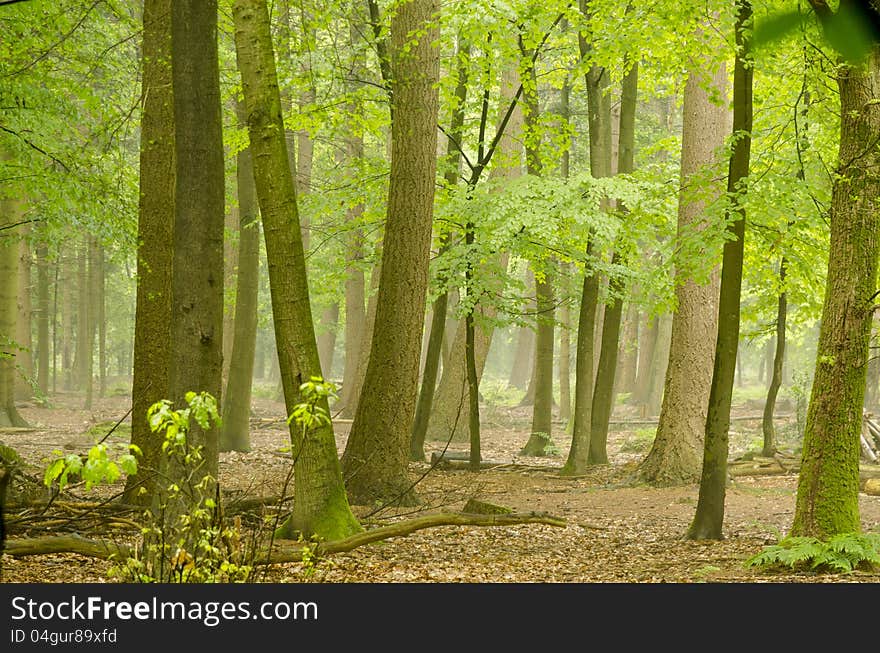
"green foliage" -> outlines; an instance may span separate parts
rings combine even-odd
[[[846,533],[833,536],[826,542],[813,537],[785,537],[777,544],[766,547],[759,553],[751,557],[744,563],[746,567],[774,569],[785,568],[797,571],[814,571],[836,573],[850,573],[857,569],[874,570],[880,563],[880,533]]]
[[[162,450],[169,463],[184,469],[185,476],[182,482],[171,481],[158,505],[145,513],[146,525],[142,528],[143,542],[141,552],[110,569],[110,576],[126,582],[163,582],[186,583],[245,582],[250,578],[253,568],[250,562],[248,549],[242,542],[240,519],[230,522],[223,517],[218,485],[213,477],[205,475],[195,482],[193,476],[203,463],[202,447],[191,445],[187,439],[194,421],[204,430],[221,425],[216,399],[208,392],[189,392],[185,395],[187,408],[174,410],[169,400],[160,400],[148,409],[148,421],[153,432],[163,436]],[[187,510],[175,516],[167,511],[169,504],[182,502]]]
[[[60,449],[52,450],[55,457],[46,467],[43,477],[43,483],[50,488],[57,483],[58,491],[62,491],[74,478],[84,480],[86,491],[101,483],[114,483],[123,473],[130,475],[137,473],[137,458],[143,454],[135,444],[129,444],[127,448],[128,452],[113,459],[110,455],[110,447],[104,443],[99,443],[91,447],[85,457],[75,453],[65,455]]]

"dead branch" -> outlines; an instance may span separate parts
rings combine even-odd
[[[423,529],[441,526],[506,526],[524,524],[543,524],[565,528],[567,522],[563,519],[542,512],[520,513],[483,515],[459,513],[440,513],[416,518],[361,532],[344,539],[314,544],[303,542],[277,541],[271,552],[259,551],[255,557],[254,564],[267,565],[301,561],[307,548],[311,554],[320,556],[347,552],[364,545],[395,537],[402,537]],[[73,553],[95,558],[122,560],[135,554],[131,546],[108,540],[93,540],[73,534],[69,535],[6,540],[5,554],[15,557],[61,553]]]

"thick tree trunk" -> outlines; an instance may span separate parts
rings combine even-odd
[[[670,348],[657,433],[651,450],[639,469],[641,477],[649,483],[663,485],[696,482],[700,477],[702,440],[705,427],[717,330],[719,279],[715,268],[706,284],[699,284],[677,271],[675,290],[677,308],[672,318]],[[725,97],[726,76],[725,67],[722,63],[712,74],[695,70],[689,74],[685,89],[681,173],[681,192],[679,200],[678,231],[681,238],[688,229],[701,228],[702,213],[707,204],[718,199],[722,191],[717,183],[707,182],[707,174],[718,162],[718,150],[722,146],[726,122],[723,108],[714,103],[706,86]],[[708,251],[709,260],[716,260],[718,254]]]
[[[687,534],[690,539],[721,539],[727,479],[728,442],[732,396],[738,356],[741,296],[746,218],[744,204],[749,172],[753,115],[752,101],[753,67],[750,51],[750,40],[752,9],[750,0],[736,0],[737,14],[735,29],[736,52],[733,82],[733,145],[729,160],[727,188],[729,205],[726,214],[734,220],[728,223],[727,232],[735,237],[724,243],[719,299],[716,346],[705,430],[703,461],[697,510]]]
[[[174,117],[175,194],[171,294],[170,356],[168,398],[177,410],[188,405],[186,394],[208,392],[222,405],[223,263],[225,188],[217,42],[217,0],[174,0],[171,8],[172,78]],[[162,481],[157,484],[152,506],[153,514],[165,524],[173,524],[200,505],[199,497],[213,498],[219,459],[219,429],[212,424],[205,428],[192,419],[187,435],[187,448],[200,450],[201,460],[191,466],[173,456],[161,456],[159,465]],[[200,534],[189,528],[182,549],[193,551]],[[159,580],[168,581],[160,573]]]
[[[355,502],[371,504],[375,501],[411,505],[418,501],[407,474],[410,439],[418,386],[418,366],[425,311],[424,305],[427,288],[436,165],[437,133],[439,54],[434,42],[438,33],[432,25],[440,8],[435,0],[411,0],[398,8],[391,25],[392,143],[391,172],[380,281],[376,309],[376,321],[364,383],[343,457],[347,489]],[[422,33],[414,43],[412,34]]]
[[[171,322],[171,294],[175,188],[174,115],[171,63],[171,0],[147,0],[144,4],[142,49],[144,102],[141,121],[136,303],[133,364],[131,442],[143,451],[137,473],[127,478],[122,500],[128,504],[148,505],[154,493],[160,456],[161,438],[152,433],[147,421],[147,409],[157,401],[169,398]]]
[[[795,512],[791,534],[827,538],[836,534],[860,531],[859,500],[859,480],[860,434],[870,336],[874,307],[877,302],[877,263],[880,252],[880,180],[877,173],[880,165],[880,54],[875,50],[861,67],[842,65],[837,73],[841,120],[838,168],[832,190],[829,261],[814,377],[807,417]]]
[[[26,423],[18,412],[15,403],[15,387],[16,383],[15,358],[17,351],[17,343],[15,342],[16,324],[18,316],[17,303],[19,262],[18,257],[19,248],[18,235],[13,228],[0,231],[0,426],[26,426]],[[14,224],[20,220],[20,202],[16,200],[0,197],[0,227]]]
[[[276,343],[287,414],[291,415],[302,399],[300,385],[321,374],[310,304],[305,261],[298,216],[295,187],[291,178],[267,8],[264,0],[236,0],[233,5],[236,51],[243,87],[258,198],[264,227]],[[299,426],[292,420],[290,430],[294,464],[294,501],[292,514],[279,530],[279,535],[293,539],[298,534],[333,539],[347,536],[361,529],[350,509],[344,487],[332,424],[314,426],[304,437]],[[317,407],[329,413],[328,401],[324,398]]]
[[[220,441],[220,451],[250,451],[249,424],[258,314],[260,231],[259,214],[250,148],[240,151],[237,157],[237,187],[239,224],[238,261],[233,329],[234,333],[232,344],[228,378],[224,395]],[[240,124],[246,124],[246,113],[240,101],[237,105],[237,115]]]

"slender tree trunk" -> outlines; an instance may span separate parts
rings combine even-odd
[[[658,430],[651,450],[639,469],[642,478],[649,483],[661,485],[695,482],[700,477],[702,439],[705,427],[717,327],[719,282],[717,268],[710,273],[710,281],[701,285],[677,272],[676,293],[677,309],[672,318],[672,330]],[[707,83],[724,97],[726,78],[725,65],[721,64],[712,74],[697,70],[690,73],[685,88],[681,175],[682,191],[679,198],[678,237],[683,237],[687,229],[699,228],[705,206],[719,197],[721,190],[716,184],[706,187],[706,175],[718,161],[718,150],[722,146],[726,121],[723,109],[714,103],[706,88]],[[713,261],[717,255],[708,253]]]
[[[762,456],[771,457],[776,451],[776,436],[774,424],[774,415],[777,395],[782,383],[782,379],[786,340],[787,294],[785,287],[787,261],[784,255],[780,262],[779,274],[780,290],[778,298],[776,325],[776,343],[772,375],[765,403],[762,422],[763,441]]]
[[[366,328],[366,305],[365,278],[362,263],[364,252],[364,239],[362,230],[357,226],[364,212],[364,204],[359,204],[347,210],[346,221],[355,228],[349,231],[349,245],[346,252],[345,310],[345,357],[342,389],[339,402],[344,412],[353,416],[357,394],[350,390],[356,385],[357,368],[361,355],[361,346]],[[364,147],[363,134],[358,132],[352,134],[347,138],[346,147],[350,160],[357,160],[363,157]]]
[[[49,299],[49,274],[48,247],[43,241],[36,248],[37,262],[37,382],[40,394],[44,397],[48,397],[50,389],[49,382],[50,350],[49,327],[50,306]]]
[[[613,274],[609,280],[608,290],[611,297],[611,304],[606,304],[603,319],[601,347],[592,404],[589,462],[596,464],[608,463],[607,442],[609,424],[615,401],[615,378],[625,287],[624,277]],[[634,61],[623,78],[619,118],[619,139],[617,173],[630,175],[634,170],[635,123],[638,83],[638,63]],[[624,265],[626,260],[619,246],[612,255],[612,265]],[[625,219],[628,210],[622,205],[618,207]]]
[[[549,455],[552,444],[553,372],[553,358],[555,322],[555,291],[553,283],[555,279],[554,261],[548,259],[541,274],[536,273],[536,318],[537,328],[535,342],[534,402],[530,437],[519,454],[531,456],[544,456]],[[525,49],[523,53],[526,63],[524,77],[524,89],[525,111],[524,130],[527,172],[533,176],[541,176],[540,143],[541,139],[537,79],[531,51]]]
[[[424,444],[435,394],[447,318],[448,292],[444,289],[434,301],[431,311],[430,329],[425,356],[425,362],[420,389],[417,401],[410,444],[410,460],[423,461],[425,457]],[[457,185],[461,170],[461,155],[460,148],[463,141],[464,107],[467,98],[468,78],[467,74],[470,52],[470,44],[459,36],[457,82],[455,91],[456,103],[451,116],[444,175],[446,187],[451,190]],[[440,245],[440,256],[446,251],[446,243],[445,238]],[[469,340],[468,347],[475,348],[475,343]],[[440,283],[444,283],[446,279],[440,279]]]
[[[16,371],[19,381],[15,384],[16,395],[19,400],[27,401],[33,398],[34,369],[33,348],[31,324],[32,316],[31,287],[32,280],[31,269],[31,251],[28,239],[30,232],[30,225],[21,225],[17,228],[21,237],[18,243],[19,251],[19,263],[17,308],[18,314],[16,325],[16,339],[19,348],[16,355]]]
[[[339,304],[335,302],[323,309],[319,322],[319,324],[323,331],[317,337],[317,343],[323,378],[328,379],[332,378],[332,371],[334,358],[336,339],[336,331],[339,314]]]
[[[561,472],[565,475],[576,475],[583,474],[588,464],[591,438],[592,402],[594,391],[594,335],[599,294],[599,279],[594,270],[587,265],[584,273],[579,314],[576,359],[574,412],[571,444],[566,462]],[[585,78],[587,93],[591,175],[596,178],[608,177],[611,172],[611,137],[610,100],[606,92],[609,84],[608,72],[604,69],[594,65],[587,73]],[[579,49],[582,59],[590,53],[590,46],[585,33],[578,33]],[[596,254],[593,234],[591,232],[585,254],[586,261]],[[587,16],[589,12],[588,0],[580,0],[579,6],[581,13]]]
[[[439,54],[434,42],[438,33],[431,24],[440,8],[435,0],[411,0],[398,8],[391,25],[392,142],[391,173],[380,282],[376,307],[376,321],[364,383],[342,461],[348,490],[355,502],[371,504],[376,501],[412,506],[418,500],[407,475],[409,447],[418,388],[418,366],[425,311],[424,305],[427,288],[436,165],[438,93],[435,85],[439,77]],[[412,34],[422,32],[414,44]]]
[[[239,225],[238,252],[238,270],[236,286],[234,332],[228,378],[224,395],[220,441],[220,451],[250,451],[249,423],[258,313],[260,233],[259,215],[250,148],[240,151],[237,157],[237,185]],[[237,116],[240,124],[246,124],[246,113],[240,101],[237,105]]]
[[[311,312],[303,246],[297,209],[296,190],[291,178],[267,8],[264,0],[235,0],[233,5],[236,51],[243,87],[258,198],[263,221],[277,349],[287,414],[291,415],[302,398],[299,385],[321,374],[320,363]],[[279,536],[292,538],[299,534],[308,537],[315,535],[329,540],[343,538],[361,529],[348,504],[332,424],[314,426],[304,437],[296,423],[291,421],[290,432],[294,463],[294,498],[292,515],[279,529]],[[329,413],[329,402],[324,398],[317,406]]]
[[[95,277],[96,295],[96,307],[95,318],[97,323],[98,339],[98,395],[102,398],[106,395],[107,349],[106,298],[106,260],[104,247],[99,244],[97,248]]]
[[[749,174],[753,112],[752,100],[753,68],[749,34],[752,28],[752,8],[750,0],[737,0],[736,9],[735,41],[737,46],[733,84],[733,147],[729,160],[727,191],[729,199],[727,214],[735,219],[728,223],[727,231],[735,238],[724,241],[714,365],[705,428],[703,461],[697,510],[687,534],[689,539],[721,539],[727,478],[728,443],[731,407],[739,341],[740,311],[746,218],[744,204]]]
[[[87,352],[86,365],[85,406],[86,410],[91,410],[93,406],[94,394],[94,378],[95,374],[94,365],[94,348],[98,329],[97,325],[98,315],[103,299],[100,289],[100,280],[101,276],[99,259],[104,255],[93,235],[88,237],[88,278],[89,296],[87,304],[87,330],[85,335],[87,339],[86,348]]]
[[[62,318],[62,370],[64,391],[73,391],[74,379],[72,360],[74,337],[74,319],[73,300],[75,285],[72,258],[70,254],[59,253],[59,266],[61,270],[62,300],[61,312]]]
[[[618,390],[629,395],[628,402],[631,403],[634,398],[638,365],[638,360],[641,349],[644,345],[639,338],[639,326],[642,316],[635,304],[629,303],[626,314],[623,340],[620,345],[619,358],[619,379]]]
[[[75,355],[73,369],[75,391],[88,394],[87,386],[90,360],[92,354],[88,337],[89,327],[89,311],[90,297],[88,264],[89,258],[88,237],[84,236],[78,248],[77,255],[77,287]]]
[[[171,294],[175,188],[174,113],[171,62],[171,0],[145,0],[143,16],[143,102],[141,123],[136,305],[133,361],[131,442],[143,451],[137,473],[128,477],[122,499],[129,504],[148,505],[154,495],[161,451],[161,438],[151,432],[147,419],[147,409],[157,401],[169,398],[169,379],[171,360]],[[67,352],[66,320],[70,312],[62,309],[62,321],[65,326],[63,352]],[[65,286],[63,298],[65,303],[69,285]]]
[[[877,174],[880,162],[880,56],[876,49],[862,66],[841,65],[837,73],[841,119],[838,167],[832,189],[829,261],[814,377],[807,417],[795,511],[791,535],[807,535],[822,538],[860,530],[859,503],[859,482],[860,434],[871,329],[874,307],[877,302],[877,263],[880,252],[880,178]]]

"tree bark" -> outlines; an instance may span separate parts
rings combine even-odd
[[[33,348],[31,324],[32,316],[31,287],[32,280],[31,269],[31,250],[28,240],[31,230],[29,225],[21,225],[15,228],[21,236],[18,242],[19,253],[18,261],[19,269],[18,278],[16,334],[15,338],[18,344],[18,350],[16,356],[16,372],[19,380],[15,385],[16,395],[19,400],[27,401],[33,398],[34,369]]]
[[[171,322],[171,294],[175,191],[174,113],[171,64],[171,0],[145,0],[143,14],[143,102],[141,122],[136,304],[133,360],[131,442],[143,451],[136,474],[127,477],[122,502],[148,506],[154,493],[160,456],[161,438],[152,433],[147,421],[147,409],[157,401],[169,398]],[[62,311],[62,321],[69,313]]]
[[[258,315],[260,232],[259,214],[250,148],[245,148],[237,154],[237,186],[239,225],[238,252],[238,270],[236,282],[235,307],[233,327],[234,331],[228,377],[224,394],[220,443],[220,451],[249,451],[251,443],[249,425]],[[237,102],[236,113],[240,124],[246,124],[246,113],[242,103]]]
[[[647,483],[666,485],[696,482],[700,478],[701,460],[700,453],[705,426],[717,329],[719,280],[716,266],[707,283],[699,284],[676,270],[675,290],[677,306],[672,318],[670,347],[657,434],[650,452],[640,465],[639,473]],[[723,98],[726,84],[725,67],[723,63],[712,73],[697,69],[690,73],[685,87],[681,171],[681,193],[679,198],[678,237],[682,238],[687,229],[701,228],[702,213],[708,203],[717,200],[722,190],[717,183],[707,182],[707,174],[717,162],[718,149],[722,146],[726,122],[722,108],[714,104],[705,87],[709,83]],[[707,252],[708,259],[716,261],[717,253]]]
[[[17,343],[15,342],[16,324],[18,316],[17,303],[19,262],[18,257],[18,239],[14,229],[6,229],[0,233],[0,301],[0,426],[28,426],[19,413],[15,404],[15,357],[17,353]],[[19,201],[0,196],[0,228],[14,224],[20,220],[21,210]]]
[[[407,475],[410,438],[418,388],[418,369],[428,275],[436,165],[439,61],[439,54],[434,42],[437,36],[436,28],[431,25],[439,8],[436,0],[411,0],[398,8],[391,25],[392,143],[391,174],[378,296],[376,304],[376,321],[364,383],[342,461],[348,490],[354,502],[370,504],[376,501],[412,506],[418,500]],[[412,33],[422,32],[414,43]]]
[[[816,367],[807,416],[792,535],[827,538],[840,533],[857,532],[861,529],[858,497],[859,485],[858,468],[860,453],[859,441],[873,311],[876,300],[877,263],[880,252],[880,179],[877,174],[880,162],[880,55],[875,48],[864,65],[855,66],[842,64],[837,72],[841,122],[838,166],[832,189],[828,270],[817,352]]]
[[[601,346],[591,411],[591,429],[589,462],[596,464],[608,463],[607,442],[609,424],[615,401],[615,392],[618,349],[626,279],[621,275],[613,273],[609,280],[608,291],[611,296],[611,304],[606,304],[603,319]],[[621,87],[617,174],[631,174],[634,170],[635,123],[638,83],[638,62],[633,62],[622,80]],[[612,265],[623,265],[627,262],[619,245],[612,256]],[[628,211],[622,204],[618,208],[623,220]]]
[[[302,398],[299,385],[321,374],[320,363],[311,312],[304,254],[297,209],[296,190],[291,178],[267,8],[264,0],[235,0],[233,7],[237,61],[241,74],[258,198],[264,227],[276,343],[287,415],[291,415]],[[344,487],[332,424],[321,424],[310,429],[304,437],[299,426],[291,420],[290,431],[294,462],[294,502],[292,515],[279,529],[278,536],[293,538],[298,534],[333,539],[344,538],[361,529],[350,509]],[[329,403],[325,398],[316,406],[329,414]]]
[[[695,515],[687,534],[689,539],[722,539],[722,532],[727,479],[728,443],[732,397],[738,356],[741,294],[746,218],[744,203],[749,174],[753,112],[752,100],[753,64],[751,53],[752,6],[750,0],[736,0],[735,42],[737,46],[733,82],[733,145],[729,160],[727,188],[729,203],[726,214],[734,219],[728,223],[727,232],[735,237],[724,243],[718,310],[716,345],[705,429],[703,461],[698,502]]]
[[[778,391],[782,384],[786,339],[787,297],[785,286],[787,261],[784,255],[780,262],[779,277],[780,288],[777,307],[776,330],[776,341],[771,378],[765,403],[762,422],[763,443],[762,456],[771,457],[776,451],[776,434],[773,419]]]

